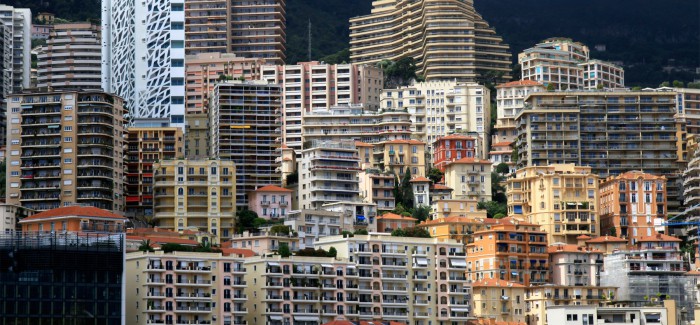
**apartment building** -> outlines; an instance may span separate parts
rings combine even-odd
[[[258,58],[263,59],[268,63],[283,64],[286,58],[286,0],[261,0],[252,2],[248,0],[230,0],[230,19],[227,23],[231,32],[230,52],[242,57]]]
[[[185,87],[186,97],[185,101],[187,114],[199,114],[208,112],[211,104],[211,95],[216,84],[226,79],[234,79],[255,80],[259,79],[258,68],[266,62],[262,59],[240,57],[230,53],[201,53],[194,55],[187,55],[185,63],[186,85]],[[188,2],[188,6],[198,5],[196,1],[194,2]],[[215,34],[206,34],[210,37],[215,37]]]
[[[6,5],[0,5],[0,23],[2,26],[2,41],[0,45],[3,58],[1,61],[2,75],[2,95],[5,97],[12,93],[17,93],[30,86],[30,80],[31,58],[30,52],[31,48],[31,37],[32,15],[30,9],[22,8],[16,8]]]
[[[118,212],[124,211],[123,193],[124,165],[123,161],[124,139],[124,106],[121,98],[101,91],[50,91],[15,94],[8,101],[8,133],[6,195],[7,203],[41,211],[77,204],[87,205]]]
[[[374,157],[374,149],[375,145],[359,141],[355,141],[356,148],[361,159],[361,166],[362,170],[371,168],[375,166]]]
[[[451,199],[453,189],[442,184],[432,184],[429,189],[430,193],[430,204],[433,205],[438,200],[447,200]]]
[[[469,199],[484,202],[492,200],[491,177],[491,161],[482,159],[472,158],[462,158],[462,159],[451,161],[446,164],[444,177],[445,185],[454,189],[452,193],[452,198],[457,199]]]
[[[543,231],[547,231],[547,241],[551,243],[560,243],[577,244],[577,236],[584,235],[597,238],[600,233],[599,206],[599,191],[598,176],[591,173],[591,167],[579,167],[572,164],[555,164],[557,165],[527,167],[518,169],[512,177],[507,180],[506,193],[508,200],[508,215],[539,225]]]
[[[630,244],[635,244],[639,238],[655,236],[660,229],[663,233],[664,227],[660,225],[667,220],[667,189],[665,177],[644,173],[640,171],[631,171],[615,176],[611,176],[600,182],[600,213],[601,233],[607,233],[629,239]]]
[[[294,231],[289,232],[288,234],[276,232],[274,232],[268,229],[258,232],[245,231],[241,234],[236,234],[232,235],[230,240],[223,242],[221,246],[225,248],[244,249],[249,249],[257,255],[264,255],[276,252],[279,250],[281,245],[286,245],[293,252],[298,251],[300,248],[299,242],[300,238],[296,236]]]
[[[418,177],[413,177],[410,181],[411,186],[414,196],[413,201],[414,207],[429,206],[430,204],[430,186],[432,182],[430,179],[420,176],[416,176]]]
[[[121,96],[129,105],[131,118],[169,118],[172,126],[185,128],[185,36],[184,27],[185,23],[184,0],[144,1],[122,0],[104,0],[102,4],[102,28],[102,90]]]
[[[27,233],[37,232],[40,233],[46,232],[77,233],[79,232],[122,233],[126,231],[126,222],[129,220],[123,216],[101,209],[93,207],[81,206],[68,206],[45,211],[26,217],[18,222],[22,232]]]
[[[248,287],[246,291],[258,293],[248,295],[249,300],[247,304],[258,307],[246,316],[247,324],[267,324],[271,325],[292,324],[322,324],[330,322],[339,317],[347,317],[356,318],[360,316],[359,299],[359,275],[355,264],[345,259],[340,260],[332,258],[295,256],[291,258],[257,257],[245,261],[245,268],[250,273],[246,276]]]
[[[167,254],[162,251],[150,252],[134,252],[126,254],[126,289],[125,294],[128,298],[124,320],[130,324],[202,324],[213,323],[215,319],[224,324],[257,324],[246,322],[246,315],[250,314],[247,304],[252,294],[248,289],[248,281],[254,281],[246,277],[248,270],[244,263],[252,256],[252,252],[245,250],[225,248],[226,253],[172,252]]]
[[[417,140],[392,140],[383,142],[375,146],[374,152],[375,156],[375,161],[378,167],[397,175],[401,180],[404,174],[410,172],[412,176],[426,176],[426,162],[425,155],[426,147],[424,142]]]
[[[390,211],[394,210],[396,205],[394,193],[393,191],[395,186],[395,175],[375,169],[365,169],[358,174],[360,191],[360,196],[367,202],[376,204],[377,210],[379,212]]]
[[[519,221],[512,218],[504,218],[495,223],[491,224],[490,229],[481,230],[474,233],[464,247],[468,254],[467,259],[467,277],[472,281],[492,280],[496,279],[509,282],[513,282],[527,286],[538,283],[545,283],[549,281],[549,267],[547,249],[547,234],[535,224]]]
[[[551,274],[551,283],[556,285],[572,287],[600,286],[601,277],[600,274],[603,269],[603,261],[604,251],[576,245],[553,244],[546,249],[548,250]]]
[[[432,145],[432,159],[431,159],[433,167],[438,169],[444,173],[446,169],[446,165],[450,162],[464,158],[475,158],[483,152],[478,149],[480,142],[478,138],[460,134],[453,134],[438,138]]]
[[[383,86],[383,70],[373,65],[341,64],[327,64],[316,61],[310,62],[300,62],[294,65],[265,65],[260,67],[260,78],[271,83],[280,84],[282,88],[282,95],[284,142],[293,149],[300,150],[302,146],[302,116],[317,109],[329,109],[335,106],[361,105],[365,109],[369,111],[377,111],[379,107],[379,99]]]
[[[522,79],[536,81],[547,86],[552,85],[557,90],[581,89],[624,88],[624,69],[616,64],[590,58],[590,49],[585,45],[567,38],[549,38],[524,51],[518,55],[518,61],[522,68]]]
[[[492,319],[497,322],[518,323],[525,321],[525,316],[526,306],[525,299],[526,287],[521,284],[498,279],[483,279],[476,281],[472,284],[473,288],[474,316],[483,319]]]
[[[45,46],[41,47],[37,56],[38,75],[37,86],[41,88],[51,87],[54,91],[67,88],[80,89],[101,89],[101,34],[100,27],[89,23],[75,23],[71,24],[55,24]]]
[[[200,54],[229,53],[232,29],[229,26],[231,14],[231,0],[188,0],[185,4],[184,10],[185,14],[185,23],[184,27],[185,39],[185,53],[187,56]]]
[[[396,61],[405,57],[413,58],[417,67],[417,73],[424,76],[428,81],[436,80],[483,81],[487,71],[503,72],[503,80],[510,79],[510,58],[509,47],[495,31],[475,10],[472,2],[452,0],[437,5],[425,0],[415,1],[401,0],[390,2],[374,1],[371,14],[350,18],[350,59],[356,63],[376,63],[386,59]],[[446,51],[452,54],[446,56]]]
[[[665,301],[662,306],[632,307],[606,307],[590,305],[586,306],[553,306],[547,310],[546,316],[549,324],[564,324],[568,322],[577,321],[592,323],[597,321],[599,323],[632,324],[646,325],[657,324],[683,324],[677,316],[677,309],[675,304],[671,301]]]
[[[624,69],[620,66],[613,63],[600,60],[591,59],[578,65],[582,67],[583,77],[583,89],[601,89],[605,88],[610,89],[621,88],[625,88]]]
[[[282,140],[280,102],[281,90],[279,86],[255,81],[233,81],[215,85],[213,109],[210,114],[210,154],[225,161],[234,161],[236,169],[236,206],[243,207],[248,206],[247,193],[260,187],[268,185],[281,184],[281,175],[280,164],[276,159],[280,154],[278,150]]]
[[[525,99],[532,93],[545,91],[546,89],[544,85],[538,82],[531,80],[521,80],[506,83],[496,86],[496,100],[497,118],[492,137],[492,143],[509,142],[514,142],[517,140],[518,132],[515,122],[516,113],[523,109],[525,105]]]
[[[348,105],[344,106],[334,106],[327,109],[316,109],[302,116],[301,135],[304,142],[312,140],[336,140],[351,139],[371,144],[395,140],[410,140],[413,131],[409,114],[404,111],[389,110],[373,111],[368,111],[361,105]],[[287,146],[293,147],[287,142]]]
[[[248,209],[257,213],[258,217],[266,219],[282,219],[287,216],[287,212],[291,210],[293,195],[293,190],[288,189],[273,185],[268,185],[259,188],[249,193],[249,202]]]
[[[547,317],[547,311],[553,307],[555,308],[567,306],[599,306],[602,304],[612,304],[616,296],[616,287],[584,286],[575,287],[549,284],[533,286],[526,289],[525,298],[526,307],[525,318],[525,323],[529,325],[534,325],[561,324],[556,322],[550,321]]]
[[[687,133],[694,135],[700,134],[700,89],[684,88],[674,88],[673,90],[676,94],[676,110],[679,115],[683,117],[686,127]],[[665,88],[662,88],[658,91],[669,91]]]
[[[155,127],[139,126],[137,121],[137,127],[131,127],[127,129],[126,171],[125,194],[125,214],[130,217],[153,217],[153,199],[154,173],[153,164],[161,161],[184,158],[184,150],[182,129],[177,127]]]
[[[376,219],[377,213],[376,204],[363,202],[352,202],[344,201],[342,202],[338,202],[325,204],[322,208],[326,211],[341,213],[352,222],[354,229],[362,229],[371,232],[377,232],[377,226]]]
[[[418,219],[412,217],[400,215],[388,212],[377,217],[377,227],[378,231],[383,232],[390,233],[395,230],[399,229],[403,229],[412,228],[416,226]]]
[[[127,296],[124,289],[127,282],[124,278],[125,270],[124,234],[98,232],[33,233],[29,239],[26,234],[17,233],[0,235],[0,252],[9,265],[0,269],[0,289],[4,294],[4,310],[0,317],[0,324],[23,324],[53,322],[62,322],[68,318],[88,322],[104,324],[126,324],[123,316]],[[63,276],[53,276],[49,274],[60,274]]]
[[[658,301],[661,295],[670,300],[674,300],[679,307],[678,320],[693,320],[692,306],[696,303],[693,291],[693,278],[684,275],[687,271],[680,248],[681,239],[661,234],[650,237],[641,237],[632,248],[614,252],[604,257],[604,269],[601,273],[601,285],[618,287],[617,300],[647,303],[653,298]]]
[[[222,239],[228,239],[233,233],[236,206],[234,200],[237,191],[236,180],[236,169],[232,162],[215,159],[203,160],[193,160],[180,159],[176,160],[164,160],[153,165],[154,172],[154,214],[157,227],[179,231],[191,228],[210,233],[217,236],[215,243]]]
[[[211,129],[209,125],[209,116],[204,113],[199,113],[197,114],[188,114],[187,117],[185,131],[185,156],[189,159],[206,159],[210,157],[210,135]]]
[[[516,161],[513,160],[513,146],[516,144],[513,142],[500,142],[496,143],[492,143],[491,150],[489,153],[490,160],[492,164],[494,171],[496,167],[502,163],[505,163],[509,168],[509,173],[515,172],[516,168]]]
[[[462,199],[438,198],[436,199],[431,199],[431,210],[433,214],[433,219],[453,217],[454,216],[462,217],[469,216],[479,216],[483,215],[478,210],[478,200],[466,198]],[[435,193],[435,189],[431,189],[431,193]],[[483,211],[484,219],[486,216],[485,210]]]
[[[460,216],[440,217],[421,222],[416,226],[427,229],[432,237],[442,241],[451,240],[461,243],[465,246],[472,234],[478,231],[484,230],[492,224],[498,222],[498,219],[487,218],[485,211],[481,211],[467,216]]]
[[[628,244],[626,239],[621,238],[613,236],[606,235],[591,239],[585,240],[585,245],[588,249],[600,251],[607,255],[620,250],[624,250],[628,248]]]
[[[369,219],[364,219],[365,214],[360,214],[364,216],[361,222],[353,215],[344,211],[310,210],[300,210],[290,211],[284,222],[292,231],[296,232],[298,240],[298,249],[313,248],[316,241],[322,237],[339,235],[344,231],[352,232],[356,229],[367,229],[369,225],[373,225],[373,229],[376,230],[376,222],[372,216],[374,224],[368,223]]]
[[[320,238],[316,243],[316,247],[327,250],[333,247],[337,250],[339,258],[353,262],[358,275],[357,280],[358,315],[353,318],[359,321],[377,319],[422,325],[452,322],[465,323],[473,318],[470,306],[471,286],[464,276],[466,269],[465,255],[461,244],[454,241],[441,241],[435,238],[416,238],[396,237],[385,234],[370,234],[344,238],[340,236]]]
[[[687,168],[683,171],[682,178],[683,176],[684,202],[686,207],[687,221],[697,221],[700,216],[698,208],[700,208],[700,151],[695,149]],[[688,240],[697,240],[697,225],[689,225],[687,228]]]
[[[407,110],[410,114],[411,121],[414,126],[413,133],[418,139],[431,145],[439,138],[452,134],[473,132],[480,140],[481,147],[478,156],[485,157],[488,152],[490,127],[490,92],[487,87],[473,83],[461,83],[453,81],[432,81],[418,83],[396,89],[386,89],[382,91],[380,107],[384,110],[392,109]]]
[[[3,203],[4,204],[0,204],[0,234],[6,234],[13,233],[20,229],[16,226],[18,221],[35,214],[35,210],[28,209],[18,205],[7,204]]]
[[[309,142],[309,147],[301,152],[301,158],[298,163],[299,179],[299,205],[301,209],[319,209],[324,204],[343,201],[358,202],[360,192],[358,174],[360,169],[358,156],[354,141],[328,141],[314,140]]]
[[[572,163],[578,166],[591,166],[591,172],[605,178],[633,170],[642,170],[647,173],[666,176],[668,183],[668,208],[673,211],[679,208],[681,195],[678,182],[678,176],[685,165],[683,158],[684,140],[681,129],[675,118],[675,94],[670,92],[626,91],[540,92],[531,94],[526,100],[526,107],[515,115],[518,129],[518,143],[519,167]]]

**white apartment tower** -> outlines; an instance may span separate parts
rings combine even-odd
[[[4,5],[0,5],[0,27],[2,34],[0,40],[0,44],[2,55],[1,65],[2,87],[2,95],[18,92],[30,86],[31,54],[30,56],[31,42],[31,13],[30,9],[20,8]]]
[[[172,126],[184,127],[185,103],[185,67],[184,0],[102,0],[102,85],[104,90],[117,94],[125,99],[132,118],[169,118]]]

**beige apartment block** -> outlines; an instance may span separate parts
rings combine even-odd
[[[88,205],[120,213],[124,211],[123,179],[125,166],[123,162],[125,125],[124,116],[126,112],[121,98],[99,91],[40,91],[13,95],[7,99],[7,154],[6,203],[40,211],[78,204]]]
[[[510,79],[510,58],[509,47],[495,31],[475,10],[472,1],[449,0],[436,3],[429,0],[377,0],[372,2],[373,8],[369,15],[350,18],[350,44],[351,60],[356,63],[375,63],[385,60],[396,61],[405,57],[414,58],[419,74],[430,80],[454,80],[475,82],[483,80],[487,71],[503,72],[503,80]]]
[[[286,245],[292,252],[297,251],[300,249],[299,243],[300,239],[293,230],[288,234],[271,232],[268,228],[264,230],[259,232],[244,231],[242,234],[234,234],[230,240],[222,243],[222,247],[238,249],[248,249],[252,251],[257,255],[264,255],[277,252],[280,248],[280,245]]]
[[[189,159],[206,159],[210,157],[210,134],[211,130],[209,124],[209,116],[204,113],[198,113],[196,114],[187,114],[186,118],[185,133],[185,156]]]
[[[274,63],[282,64],[285,58],[286,42],[286,0],[261,0],[257,1],[239,0],[188,0],[185,4],[185,23],[183,27],[185,36],[185,50],[187,55],[196,55],[202,53],[233,53],[240,57],[262,59]]]
[[[236,168],[236,206],[243,207],[248,205],[247,193],[263,186],[281,184],[281,164],[276,159],[281,156],[279,149],[282,143],[281,90],[280,86],[259,81],[230,81],[223,83],[219,83],[215,86],[212,111],[210,113],[210,155],[225,161],[234,161]]]
[[[508,200],[508,215],[520,218],[539,225],[547,234],[549,243],[577,244],[577,236],[585,235],[596,238],[600,233],[599,206],[599,189],[598,176],[591,173],[591,167],[579,167],[572,164],[554,164],[556,165],[526,167],[517,170],[513,176],[507,180],[506,193]]]
[[[358,174],[360,169],[358,156],[354,141],[327,141],[315,140],[308,142],[308,148],[302,151],[298,167],[299,173],[299,205],[301,209],[319,209],[323,205],[327,203],[346,201],[354,202],[359,200],[359,183]]]
[[[126,217],[153,217],[153,206],[154,164],[160,161],[184,158],[184,142],[182,129],[178,127],[153,127],[138,125],[127,129],[126,171],[125,194],[126,207],[125,212]]]
[[[674,211],[679,208],[682,195],[677,181],[686,161],[685,139],[682,124],[676,118],[676,92],[610,90],[606,91],[554,92],[536,92],[527,97],[525,107],[516,114],[516,124],[518,128],[517,146],[519,158],[518,167],[531,166],[545,166],[551,164],[574,164],[578,166],[591,166],[592,172],[603,178],[635,170],[666,177],[668,181],[668,209]]]
[[[456,199],[469,199],[484,202],[492,200],[491,177],[491,161],[482,159],[470,158],[464,158],[447,163],[444,176],[445,185],[453,189],[452,197]]]
[[[199,53],[201,54],[187,56],[185,62],[185,70],[186,114],[194,114],[205,113],[209,110],[211,103],[211,95],[216,84],[222,81],[222,76],[234,79],[257,80],[259,77],[258,72],[258,68],[264,64],[265,60],[261,59],[240,57],[230,53]]]
[[[554,306],[598,306],[603,303],[613,303],[617,291],[615,287],[585,286],[580,286],[576,287],[551,284],[545,284],[538,286],[532,286],[526,289],[525,297],[526,309],[526,323],[530,325],[538,325],[559,324],[552,322],[548,322],[547,315],[547,308]]]
[[[359,141],[355,141],[356,147],[361,160],[361,166],[362,170],[371,168],[375,166],[374,153],[374,149],[375,145],[373,144],[366,143]]]
[[[371,111],[367,110],[361,105],[346,105],[342,106],[334,106],[328,109],[317,109],[305,114],[302,118],[301,134],[304,142],[312,140],[332,140],[336,141],[350,139],[371,144],[394,140],[410,140],[413,131],[409,113],[399,110],[389,110]]]
[[[215,243],[223,239],[227,239],[232,235],[235,224],[236,170],[233,162],[210,159],[206,160],[192,160],[180,159],[178,160],[165,160],[154,165],[154,216],[158,227],[178,231],[193,228],[210,233],[218,237]]]
[[[608,177],[600,183],[600,211],[601,233],[606,233],[628,239],[630,244],[634,244],[642,237],[655,236],[660,229],[664,233],[666,228],[660,225],[667,220],[667,186],[665,177],[644,173],[640,171],[631,171],[620,175]]]
[[[245,261],[253,255],[250,250],[223,249],[227,253],[167,252],[160,251],[148,253],[140,252],[127,253],[125,267],[126,287],[124,295],[126,299],[126,312],[125,319],[128,324],[211,324],[218,320],[223,324],[257,324],[246,322],[246,316],[253,308],[246,306],[253,293],[249,291],[247,281],[254,281],[246,278],[247,272]]]
[[[417,83],[396,89],[386,89],[382,91],[380,107],[384,110],[407,110],[410,114],[414,136],[432,146],[437,139],[454,133],[475,134],[480,138],[480,151],[476,154],[481,157],[486,157],[488,153],[490,126],[490,92],[487,87],[473,83],[462,83],[454,81],[430,81]]]
[[[67,89],[101,89],[101,34],[100,27],[89,23],[55,24],[45,45],[41,47],[37,56],[37,87],[42,88],[50,87],[54,90]]]
[[[475,317],[495,320],[497,322],[525,322],[526,305],[525,298],[526,287],[520,284],[498,279],[483,279],[473,283],[473,298],[474,308],[473,313]]]
[[[466,263],[463,245],[454,241],[442,241],[435,238],[411,238],[377,234],[370,234],[344,238],[340,236],[320,238],[315,245],[328,251],[332,246],[337,250],[339,258],[354,261],[358,276],[356,281],[357,289],[356,293],[359,299],[358,312],[353,319],[362,320],[380,319],[420,325],[437,324],[441,322],[457,322],[461,324],[473,319],[470,306],[471,287],[465,276]]]
[[[492,138],[492,143],[509,142],[516,142],[518,133],[515,122],[516,113],[525,106],[525,99],[532,93],[546,91],[545,86],[538,82],[530,80],[520,80],[511,82],[496,86],[497,94],[496,96],[497,118]]]
[[[605,252],[597,249],[576,245],[553,244],[547,248],[549,256],[549,267],[551,271],[551,283],[556,285],[572,287],[591,286],[600,286],[601,275],[600,273],[603,269],[603,259]],[[588,237],[583,235],[579,237]]]
[[[583,75],[583,89],[608,89],[623,88],[625,87],[624,70],[621,66],[613,63],[600,60],[592,59],[578,65],[582,67]]]
[[[400,181],[404,178],[404,175],[410,171],[411,176],[426,176],[426,168],[425,153],[426,147],[424,142],[417,140],[392,140],[377,144],[374,149],[375,158],[374,159],[380,169],[393,173],[398,176]]]
[[[389,173],[381,171],[377,169],[367,169],[360,172],[358,176],[359,177],[360,195],[364,200],[366,202],[371,202],[377,204],[377,209],[380,213],[384,211],[391,211],[395,209],[395,199],[393,191],[395,186],[395,176]]]
[[[440,198],[435,200],[431,199],[431,203],[432,219],[455,217],[481,217],[486,218],[486,211],[478,211],[478,201],[475,199],[470,199],[468,198],[462,199]]]
[[[313,60],[312,62],[300,62],[294,65],[265,65],[260,67],[260,78],[271,83],[280,84],[282,88],[282,101],[284,140],[285,144],[296,150],[300,150],[302,145],[302,116],[307,114],[317,109],[329,109],[335,106],[362,105],[363,108],[369,111],[376,111],[379,107],[379,99],[383,86],[383,69],[370,65],[344,64],[327,64]]]

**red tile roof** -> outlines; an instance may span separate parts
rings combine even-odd
[[[268,185],[257,189],[253,192],[293,192],[292,190],[273,185]]]
[[[589,240],[586,241],[586,243],[596,243],[615,242],[627,242],[627,240],[618,237],[606,235]]]
[[[417,219],[410,217],[403,216],[389,212],[377,217],[377,220],[402,220],[413,221],[417,221]]]
[[[256,255],[255,252],[249,249],[231,248],[222,247],[220,249],[225,256],[231,256],[231,255],[247,257],[251,257]]]
[[[367,143],[359,141],[355,141],[355,146],[358,147],[372,147],[375,145]]]
[[[524,288],[524,285],[507,281],[506,280],[496,279],[485,279],[487,278],[474,282],[472,286],[475,287],[519,287]]]
[[[431,180],[425,177],[419,176],[417,177],[415,177],[409,181],[412,183],[416,182],[431,182]]]
[[[453,190],[453,189],[442,184],[434,184],[430,186],[430,189],[439,190]]]
[[[659,233],[654,236],[643,236],[638,239],[638,242],[681,242],[682,240],[675,237]]]
[[[586,240],[591,239],[591,237],[587,235],[581,235],[575,238],[578,240]]]
[[[448,162],[448,165],[453,164],[486,164],[491,165],[492,163],[491,161],[487,160],[470,157],[465,157],[454,161]]]
[[[83,217],[87,217],[108,218],[118,220],[127,220],[126,217],[113,213],[107,210],[100,209],[95,207],[77,206],[69,206],[67,207],[62,207],[45,211],[23,219],[19,222],[21,223],[51,218],[72,216]]]
[[[496,88],[512,87],[516,87],[521,86],[521,87],[528,86],[542,86],[544,85],[540,83],[535,81],[529,80],[519,80],[521,81],[516,81],[510,82],[496,86]]]
[[[492,147],[509,146],[513,144],[512,140],[511,142],[507,141],[502,141],[504,142],[498,142],[491,145]]]
[[[441,137],[435,140],[435,142],[442,140],[455,140],[453,139],[462,140],[475,140],[475,138],[473,137],[460,134],[452,134],[447,136]]]

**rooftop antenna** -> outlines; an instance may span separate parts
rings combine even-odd
[[[311,34],[311,22],[309,17],[308,24],[308,59],[309,63],[311,60],[311,41],[312,43]]]

